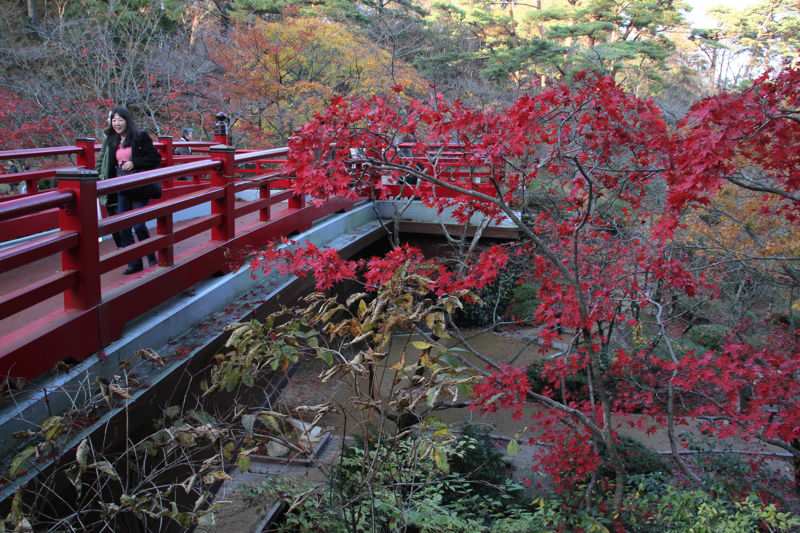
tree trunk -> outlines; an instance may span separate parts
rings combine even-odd
[[[32,25],[38,24],[38,15],[36,3],[36,0],[26,0],[28,17]]]

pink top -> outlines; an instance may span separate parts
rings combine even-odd
[[[116,159],[119,165],[127,161],[131,161],[132,157],[132,147],[121,147],[116,150]]]

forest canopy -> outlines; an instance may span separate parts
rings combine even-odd
[[[16,0],[5,10],[0,28],[0,124],[7,133],[5,148],[66,142],[77,135],[100,134],[104,108],[114,103],[131,106],[153,133],[174,133],[187,124],[207,134],[211,114],[222,110],[230,116],[243,141],[284,144],[293,130],[334,96],[374,94],[399,83],[419,96],[434,91],[483,106],[509,103],[522,94],[535,93],[587,69],[609,75],[637,96],[652,97],[676,121],[694,101],[722,90],[746,85],[767,69],[789,66],[798,58],[800,14],[796,1],[763,0],[741,9],[721,8],[710,11],[714,28],[691,27],[687,19],[691,7],[685,2],[594,0],[539,0],[532,2],[373,0],[160,0],[112,1],[90,0]]]
[[[800,268],[800,3],[788,0],[761,0],[741,9],[712,9],[709,28],[688,23],[688,2],[663,0],[352,0],[27,0],[14,2],[0,23],[0,119],[4,148],[70,144],[77,135],[101,135],[110,106],[127,105],[151,134],[173,134],[190,125],[201,139],[209,138],[214,112],[229,116],[236,148],[289,147],[276,175],[290,179],[295,204],[370,198],[419,204],[452,217],[441,229],[444,253],[429,254],[400,235],[400,213],[382,219],[388,252],[381,256],[343,258],[334,249],[276,244],[247,252],[251,270],[314,277],[315,291],[261,320],[232,324],[191,401],[165,409],[153,432],[113,457],[84,441],[48,479],[64,476],[79,496],[69,516],[49,516],[49,481],[17,498],[1,527],[57,529],[62,521],[80,531],[153,530],[172,521],[186,530],[210,521],[216,509],[211,487],[227,479],[232,465],[247,471],[252,453],[303,441],[311,448],[310,429],[336,411],[352,424],[342,431],[342,451],[324,486],[255,488],[251,497],[287,499],[286,531],[642,531],[790,531],[800,525]],[[331,381],[352,387],[347,403],[329,398],[285,412],[252,409],[252,390],[310,361],[321,393]],[[58,438],[74,423],[75,410],[21,434],[34,442],[12,458],[6,481],[17,479],[24,467],[54,452]],[[472,347],[466,331],[524,337],[537,351],[534,359],[494,358]],[[507,413],[515,428],[508,436],[444,424],[436,412],[468,408],[476,417]],[[527,446],[528,488],[511,481],[504,461]],[[91,401],[110,408],[128,393],[104,383]],[[483,239],[482,232],[500,221],[517,236],[502,242]],[[137,356],[163,368],[167,357],[143,349]],[[227,171],[214,182],[232,194],[238,185]],[[119,474],[142,477],[138,492],[130,492]],[[194,501],[172,502],[179,488]]]

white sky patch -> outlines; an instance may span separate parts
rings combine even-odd
[[[687,3],[692,7],[692,11],[686,14],[686,18],[692,27],[699,28],[707,28],[716,27],[716,22],[707,15],[708,11],[717,6],[722,6],[739,9],[748,7],[756,4],[759,0],[687,0]]]

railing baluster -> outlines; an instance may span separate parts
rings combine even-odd
[[[159,143],[158,150],[161,157],[161,167],[171,166],[173,163],[174,152],[173,147],[173,140],[172,136],[163,135],[158,137]],[[170,188],[173,186],[173,178],[166,178],[162,183],[163,187]]]
[[[259,198],[262,200],[271,198],[271,185],[269,181],[264,181],[261,185],[259,191]],[[259,221],[264,222],[269,221],[271,217],[271,205],[267,204],[266,206],[259,210]]]
[[[305,195],[301,194],[295,194],[289,198],[288,203],[288,207],[295,209],[300,209],[305,207]]]
[[[76,158],[76,162],[79,167],[91,170],[95,170],[96,166],[96,159],[94,146],[96,139],[89,137],[76,138],[75,145],[81,149]]]
[[[159,266],[165,267],[174,266],[174,244],[171,238],[170,240],[170,244],[164,248],[158,250],[157,254]],[[157,224],[156,231],[157,235],[173,235],[173,213],[168,213],[170,214],[157,218]]]
[[[235,235],[235,185],[234,181],[235,175],[235,149],[226,145],[214,145],[209,150],[211,158],[221,162],[221,166],[211,171],[211,185],[224,187],[225,193],[223,197],[212,202],[212,214],[222,214],[222,224],[212,230],[212,239],[226,241],[232,239]]]
[[[63,271],[72,270],[78,271],[78,284],[64,293],[64,309],[89,309],[99,304],[101,300],[101,290],[99,257],[97,199],[97,174],[96,170],[74,169],[72,170],[57,170],[56,175],[58,189],[62,191],[72,191],[75,197],[74,203],[59,211],[59,226],[62,231],[77,231],[79,235],[78,247],[66,250],[61,253],[61,265]]]

